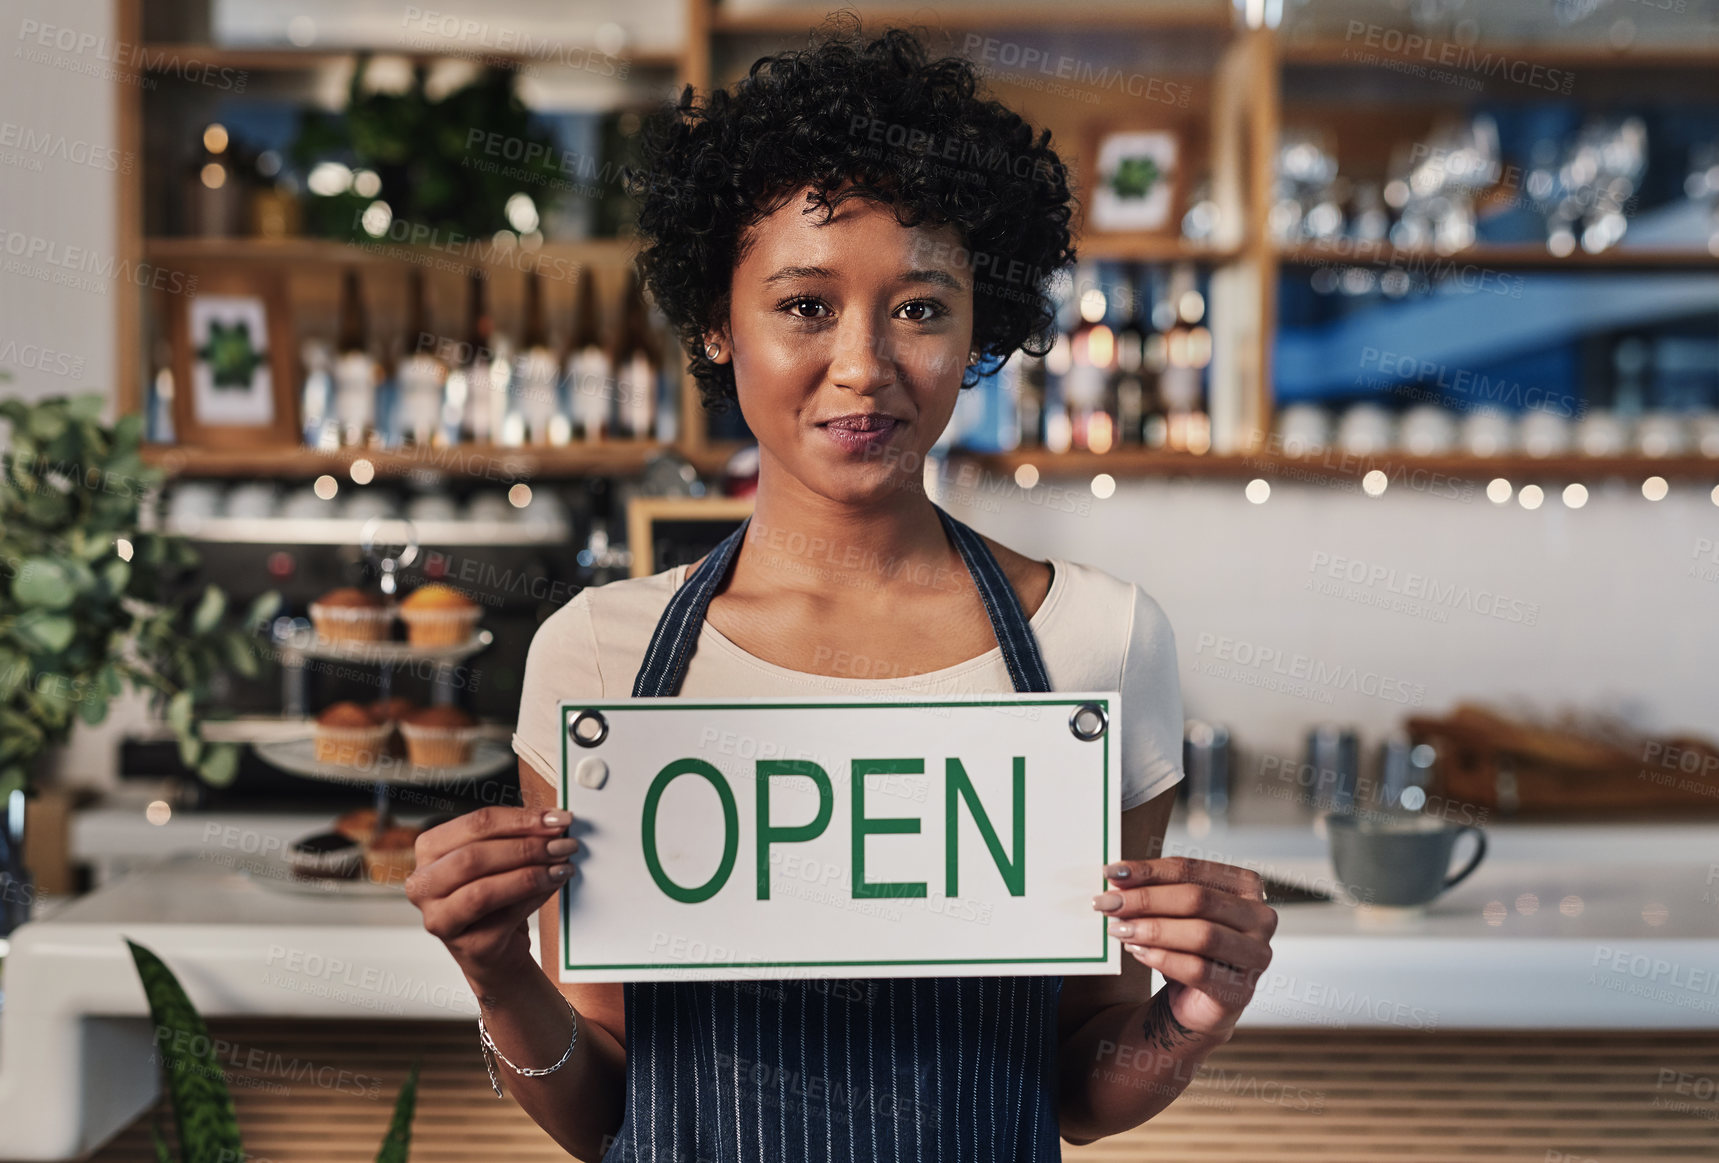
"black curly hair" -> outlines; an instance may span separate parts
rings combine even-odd
[[[629,192],[639,199],[637,269],[641,280],[678,335],[707,410],[723,412],[737,399],[732,364],[712,362],[702,345],[728,318],[732,272],[742,257],[747,229],[808,185],[807,203],[829,214],[850,197],[865,197],[890,207],[903,227],[951,224],[958,230],[975,289],[973,345],[980,357],[962,376],[964,389],[1002,365],[1018,349],[1043,356],[1055,339],[1055,305],[1048,293],[1049,280],[1076,259],[1069,226],[1075,203],[1066,166],[1049,145],[1051,137],[996,100],[981,95],[973,63],[959,55],[933,60],[916,34],[896,27],[862,43],[857,20],[848,13],[825,22],[809,49],[760,57],[732,90],[716,89],[698,103],[691,85],[647,118],[639,133],[639,163],[623,170]]]

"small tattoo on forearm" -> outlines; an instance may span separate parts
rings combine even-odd
[[[1171,1051],[1200,1040],[1196,1034],[1177,1020],[1170,1010],[1164,995],[1161,991],[1150,1004],[1141,1030],[1149,1044],[1162,1050]]]

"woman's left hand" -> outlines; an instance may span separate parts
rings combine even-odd
[[[1256,983],[1273,958],[1270,942],[1278,924],[1278,912],[1265,903],[1262,879],[1252,870],[1206,860],[1181,857],[1115,862],[1104,869],[1112,890],[1094,898],[1094,907],[1109,917],[1108,932],[1124,942],[1124,951],[1163,975],[1171,1015],[1191,1033],[1226,1040],[1253,994]]]

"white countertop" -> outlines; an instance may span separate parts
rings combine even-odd
[[[278,818],[261,830],[256,817],[195,816],[150,838],[157,851],[188,850],[175,859],[135,871],[17,931],[5,967],[6,1004],[0,1020],[0,1126],[7,1126],[7,1159],[72,1159],[97,1147],[155,1100],[146,1003],[121,936],[147,944],[171,965],[207,1016],[472,1018],[477,1009],[457,968],[405,899],[338,899],[289,891],[240,869],[274,835],[292,836],[325,824]],[[1719,1029],[1719,829],[1709,826],[1536,826],[1496,824],[1488,828],[1489,856],[1476,873],[1419,915],[1370,912],[1330,903],[1282,904],[1272,960],[1242,1026],[1443,1029]],[[1284,880],[1329,888],[1332,873],[1322,840],[1309,825],[1219,829],[1195,838],[1179,821],[1170,828],[1166,851],[1252,867]],[[88,843],[108,826],[99,817],[80,821],[78,835]]]

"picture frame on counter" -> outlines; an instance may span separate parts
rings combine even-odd
[[[172,411],[176,440],[182,444],[204,446],[280,447],[298,444],[297,369],[286,281],[278,271],[219,268],[199,269],[195,290],[170,296],[167,311],[174,384]]]
[[[1085,172],[1085,231],[1092,233],[1172,237],[1179,236],[1187,190],[1188,152],[1182,127],[1170,121],[1142,119],[1118,123],[1114,120],[1093,123],[1088,127]]]
[[[735,529],[753,511],[754,497],[696,497],[632,497],[627,504],[628,538],[632,553],[630,568],[632,577],[645,577],[677,565],[694,561],[710,551]]]

